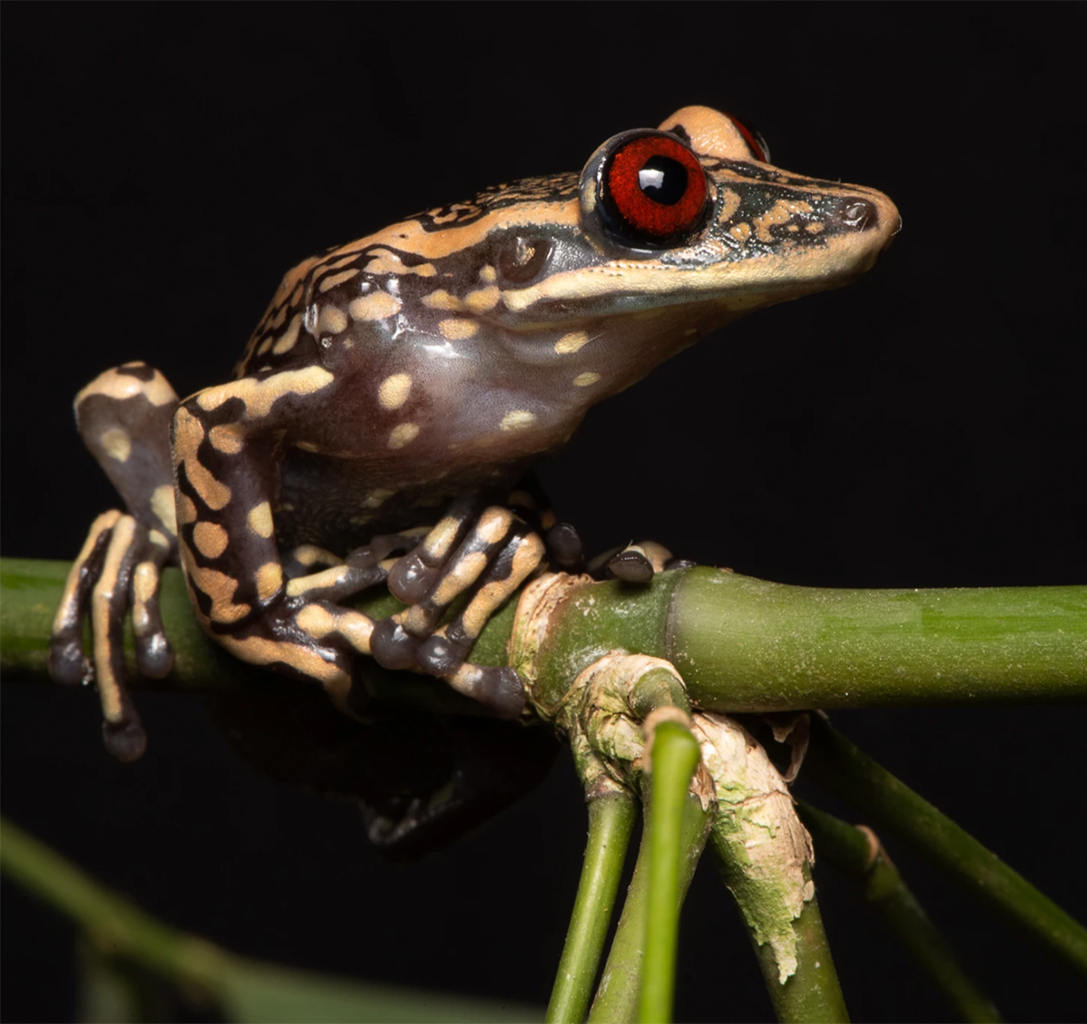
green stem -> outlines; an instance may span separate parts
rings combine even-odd
[[[639,1024],[662,1024],[671,1020],[674,996],[679,914],[681,902],[681,839],[685,804],[692,776],[700,760],[699,744],[689,729],[676,721],[666,720],[657,725],[652,735],[650,805],[647,825],[650,856],[648,875],[649,888],[644,945],[645,956],[638,1001]]]
[[[818,853],[862,884],[865,896],[874,910],[902,943],[921,968],[940,990],[960,1017],[969,1022],[998,1022],[1002,1019],[995,1005],[975,984],[948,943],[919,904],[873,833],[845,822],[807,804],[799,803],[800,816],[812,835]]]
[[[807,777],[852,803],[863,814],[896,835],[967,890],[1029,933],[1078,973],[1087,977],[1087,930],[941,812],[867,756],[819,716],[813,714],[811,742],[803,769]]]
[[[593,1024],[599,1022],[625,1022],[634,1020],[643,962],[649,894],[649,870],[650,848],[646,831],[643,835],[635,870],[612,945],[588,1019]],[[706,841],[710,820],[698,797],[690,795],[685,798],[679,847],[680,853],[679,903],[686,892]]]
[[[513,601],[490,621],[473,650],[473,662],[489,665],[511,662],[532,682],[531,697],[544,714],[560,703],[571,680],[608,648],[670,659],[685,680],[692,702],[704,709],[728,712],[895,705],[924,705],[1004,700],[1033,702],[1083,699],[1087,694],[1087,587],[996,588],[972,590],[846,590],[792,587],[707,568],[659,574],[650,585],[639,589],[615,583],[587,583],[572,590],[549,617],[543,637],[528,645],[516,637],[512,656],[506,653],[517,609]],[[52,619],[68,568],[66,563],[0,559],[0,667],[32,681],[48,682],[45,664]],[[168,569],[163,576],[162,610],[167,631],[178,652],[178,666],[167,680],[155,682],[131,676],[134,685],[176,690],[234,687],[250,673],[204,636],[191,615],[180,572]],[[471,705],[442,684],[411,674],[380,672],[366,673],[377,697],[465,713]],[[400,606],[386,595],[368,596],[357,605],[377,617]]]
[[[813,898],[806,902],[800,916],[791,923],[796,939],[797,966],[794,973],[784,983],[780,982],[778,961],[769,943],[760,944],[751,936],[766,988],[778,1020],[785,1024],[810,1024],[814,1022],[847,1022],[849,1016],[825,932],[817,899]]]
[[[199,937],[165,925],[83,873],[63,857],[8,822],[0,821],[0,867],[3,873],[80,926],[98,953],[110,961],[135,964],[214,1004],[226,1020],[269,1023],[304,1020],[357,1023],[396,1020],[436,1020],[466,1022],[526,1020],[538,1019],[538,1011],[505,1003],[499,1005],[462,997],[406,991],[319,974],[237,956]]]
[[[588,800],[589,834],[580,882],[546,1018],[546,1022],[582,1022],[585,1018],[614,906],[637,807],[634,796],[623,792],[613,792]]]

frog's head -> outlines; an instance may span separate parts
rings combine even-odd
[[[365,256],[362,313],[373,310],[370,326],[388,340],[380,371],[416,382],[411,423],[439,428],[448,452],[503,462],[553,448],[567,438],[593,403],[630,385],[699,337],[752,310],[846,283],[868,270],[899,228],[899,214],[890,199],[873,189],[798,176],[771,166],[761,141],[727,115],[702,107],[686,107],[653,130],[627,131],[608,140],[591,156],[581,173],[518,181],[487,190],[468,202],[432,209],[329,255],[328,265],[339,268],[352,251]]]

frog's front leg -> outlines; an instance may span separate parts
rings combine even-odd
[[[523,684],[513,669],[506,667],[481,667],[464,661],[487,620],[542,563],[545,551],[542,538],[508,508],[490,505],[477,515],[478,501],[473,495],[458,500],[416,548],[397,562],[389,575],[389,591],[411,607],[379,624],[370,642],[375,658],[387,668],[417,668],[448,681],[454,688],[490,707],[500,717],[516,719],[524,708]],[[436,628],[454,601],[470,593],[468,603],[447,625]]]
[[[132,607],[139,672],[157,679],[169,673],[174,660],[158,611],[160,569],[175,556],[176,539],[169,426],[178,398],[160,372],[141,362],[132,362],[103,373],[77,395],[74,406],[80,435],[125,500],[129,513],[113,510],[97,517],[71,570],[53,624],[49,658],[50,673],[57,682],[72,684],[95,679],[103,712],[105,743],[112,754],[124,762],[138,758],[146,746],[146,735],[125,686],[123,631],[125,614]],[[90,617],[93,648],[90,661],[82,655],[83,624]]]
[[[279,555],[272,510],[276,499],[276,448],[294,443],[294,425],[305,419],[307,397],[319,391],[329,401],[335,377],[319,366],[238,381],[203,391],[181,403],[173,420],[173,447],[177,493],[179,553],[197,616],[205,630],[240,659],[318,681],[340,707],[348,708],[353,656],[369,653],[374,621],[365,614],[341,607],[337,602],[385,579],[387,573],[374,551],[317,572],[288,580]]]

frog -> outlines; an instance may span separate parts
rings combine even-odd
[[[285,275],[230,378],[181,400],[160,371],[138,360],[105,371],[75,396],[77,429],[126,504],[96,518],[68,577],[53,626],[49,667],[57,682],[98,684],[106,746],[121,761],[140,757],[147,740],[124,675],[123,628],[131,613],[139,673],[162,679],[174,663],[158,604],[164,565],[180,565],[195,616],[210,637],[245,662],[318,683],[341,711],[364,715],[366,662],[435,676],[500,720],[525,716],[525,685],[512,667],[474,665],[470,651],[485,624],[533,575],[583,564],[576,529],[557,520],[533,480],[533,465],[566,444],[593,405],[629,387],[696,340],[757,309],[848,283],[868,271],[901,227],[893,201],[876,189],[794,174],[773,165],[763,138],[733,115],[688,105],[655,127],[621,131],[598,146],[580,171],[523,179],[487,188],[470,199],[429,209],[303,261]],[[666,549],[647,544],[624,548],[608,562],[620,579],[646,580],[669,565]],[[404,607],[377,621],[348,603],[357,593],[384,586]],[[84,621],[90,620],[91,652],[83,653]]]

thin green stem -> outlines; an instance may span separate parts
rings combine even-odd
[[[612,914],[638,804],[632,794],[614,792],[588,800],[589,834],[580,882],[555,983],[545,1019],[550,1024],[582,1022],[585,1018]]]
[[[866,755],[819,716],[813,715],[811,743],[803,768],[806,776],[852,803],[866,817],[896,835],[975,896],[1027,931],[1078,973],[1087,977],[1087,930],[950,819]]]
[[[883,849],[878,839],[870,830],[854,826],[807,804],[799,803],[799,813],[812,836],[817,852],[862,884],[866,899],[963,1020],[971,1022],[999,1022],[1002,1018],[996,1007],[974,982],[949,944],[922,908]]]
[[[0,867],[3,873],[80,926],[98,953],[108,961],[135,964],[192,993],[198,993],[222,1011],[223,1018],[241,1023],[311,1020],[360,1024],[393,1020],[502,1021],[538,1019],[538,1011],[505,1003],[500,1006],[461,997],[402,991],[386,986],[365,984],[238,956],[199,937],[163,924],[79,870],[75,865],[10,823],[0,820]]]
[[[615,1022],[622,1024],[635,1019],[638,994],[643,963],[649,895],[649,868],[650,850],[647,833],[643,833],[638,859],[619,923],[588,1019],[592,1023]],[[686,893],[706,841],[710,819],[697,796],[685,796],[680,842],[680,870],[678,903]]]
[[[682,856],[681,839],[685,804],[692,776],[700,760],[700,746],[689,729],[677,721],[667,720],[656,725],[652,740],[651,763],[650,811],[647,824],[650,853],[648,906],[646,915],[645,956],[638,1001],[639,1024],[662,1024],[672,1019],[681,891],[680,881]]]

